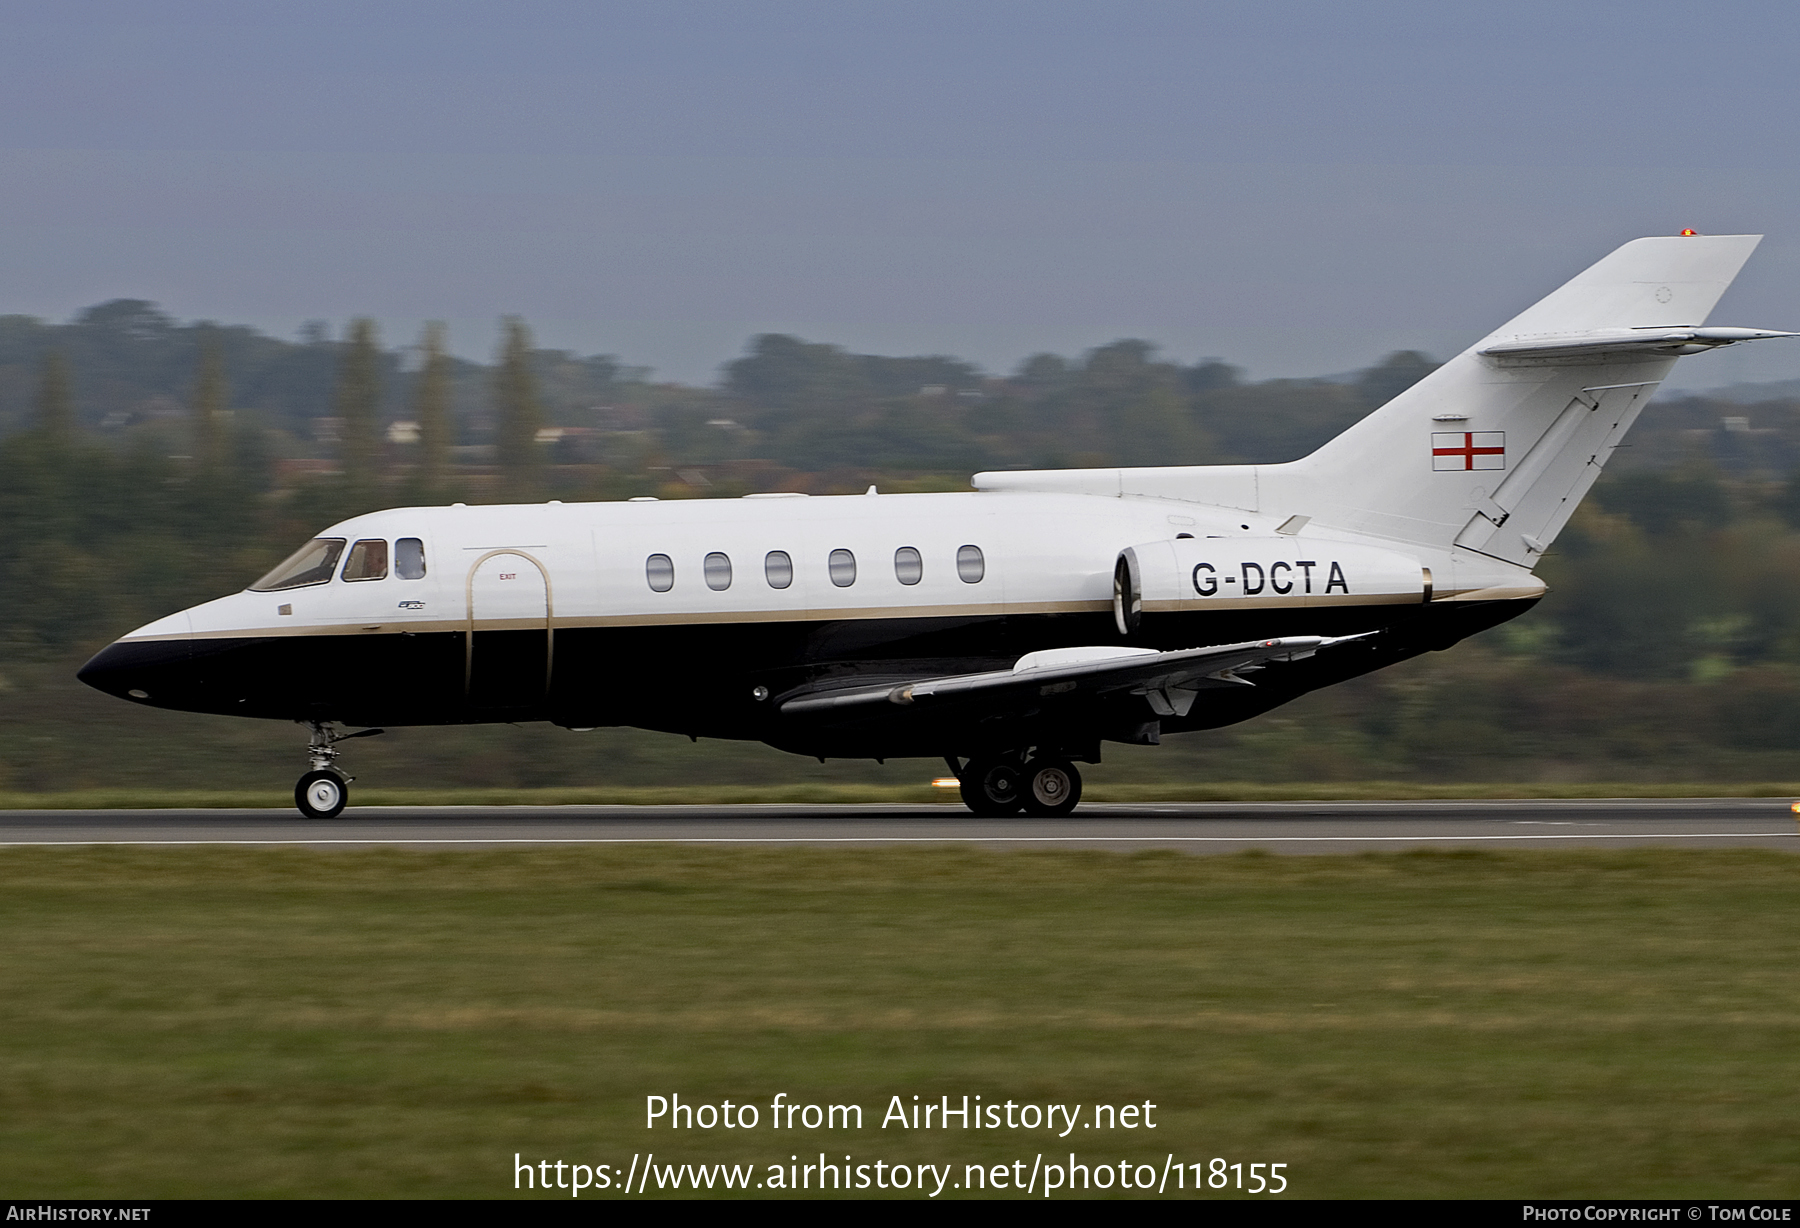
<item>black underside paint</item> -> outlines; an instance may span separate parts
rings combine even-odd
[[[1026,652],[1066,646],[1123,644],[1168,650],[1294,635],[1381,634],[1257,672],[1254,684],[1204,690],[1186,717],[1160,719],[1161,734],[1225,726],[1253,717],[1309,692],[1456,642],[1531,609],[1532,600],[1145,615],[1139,632],[1122,641],[1109,613],[558,629],[550,646],[541,631],[478,632],[471,661],[463,631],[115,643],[82,667],[80,679],[100,690],[150,706],[272,719],[333,721],[357,727],[544,721],[572,727],[627,725],[706,737],[757,740],[798,753],[836,757],[934,756],[1047,745],[1089,755],[1100,740],[1144,740],[1156,719],[1141,696],[1052,696],[995,708],[879,705],[811,718],[782,715],[781,700],[839,687],[1004,669]]]

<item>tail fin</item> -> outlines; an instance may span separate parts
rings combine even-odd
[[[972,482],[980,490],[1055,491],[1180,499],[1250,512],[1270,528],[1311,523],[1385,537],[1416,547],[1446,551],[1458,546],[1527,569],[1548,548],[1677,357],[1743,341],[1797,334],[1704,325],[1707,317],[1762,236],[1688,236],[1643,238],[1627,243],[1309,456],[1287,464],[981,473]]]
[[[1761,236],[1691,236],[1638,239],[1621,247],[1305,459],[1258,469],[1259,502],[1264,513],[1307,515],[1319,522],[1427,546],[1459,546],[1529,567],[1554,539],[1678,356],[1758,337],[1789,335],[1749,329],[1705,328],[1705,319],[1759,241]]]

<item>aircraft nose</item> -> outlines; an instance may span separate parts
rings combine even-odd
[[[172,706],[178,694],[185,690],[185,675],[192,656],[192,644],[185,639],[120,640],[103,649],[82,666],[76,676],[82,682],[103,692],[132,701],[160,706]]]

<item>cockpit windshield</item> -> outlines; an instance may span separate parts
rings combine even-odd
[[[260,580],[248,587],[250,591],[264,592],[284,590],[325,583],[331,579],[338,560],[346,545],[346,539],[321,538],[310,541]]]

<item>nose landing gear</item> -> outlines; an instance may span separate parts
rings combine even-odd
[[[365,729],[350,733],[337,732],[330,722],[307,721],[312,733],[307,752],[313,769],[299,778],[294,793],[296,805],[304,817],[312,819],[328,819],[337,817],[348,803],[348,785],[354,778],[344,774],[333,765],[340,753],[336,748],[335,743],[354,738],[380,735],[385,731],[378,728]]]
[[[336,817],[346,807],[348,795],[348,779],[329,769],[309,771],[299,779],[295,789],[296,805],[305,818],[328,819]]]

